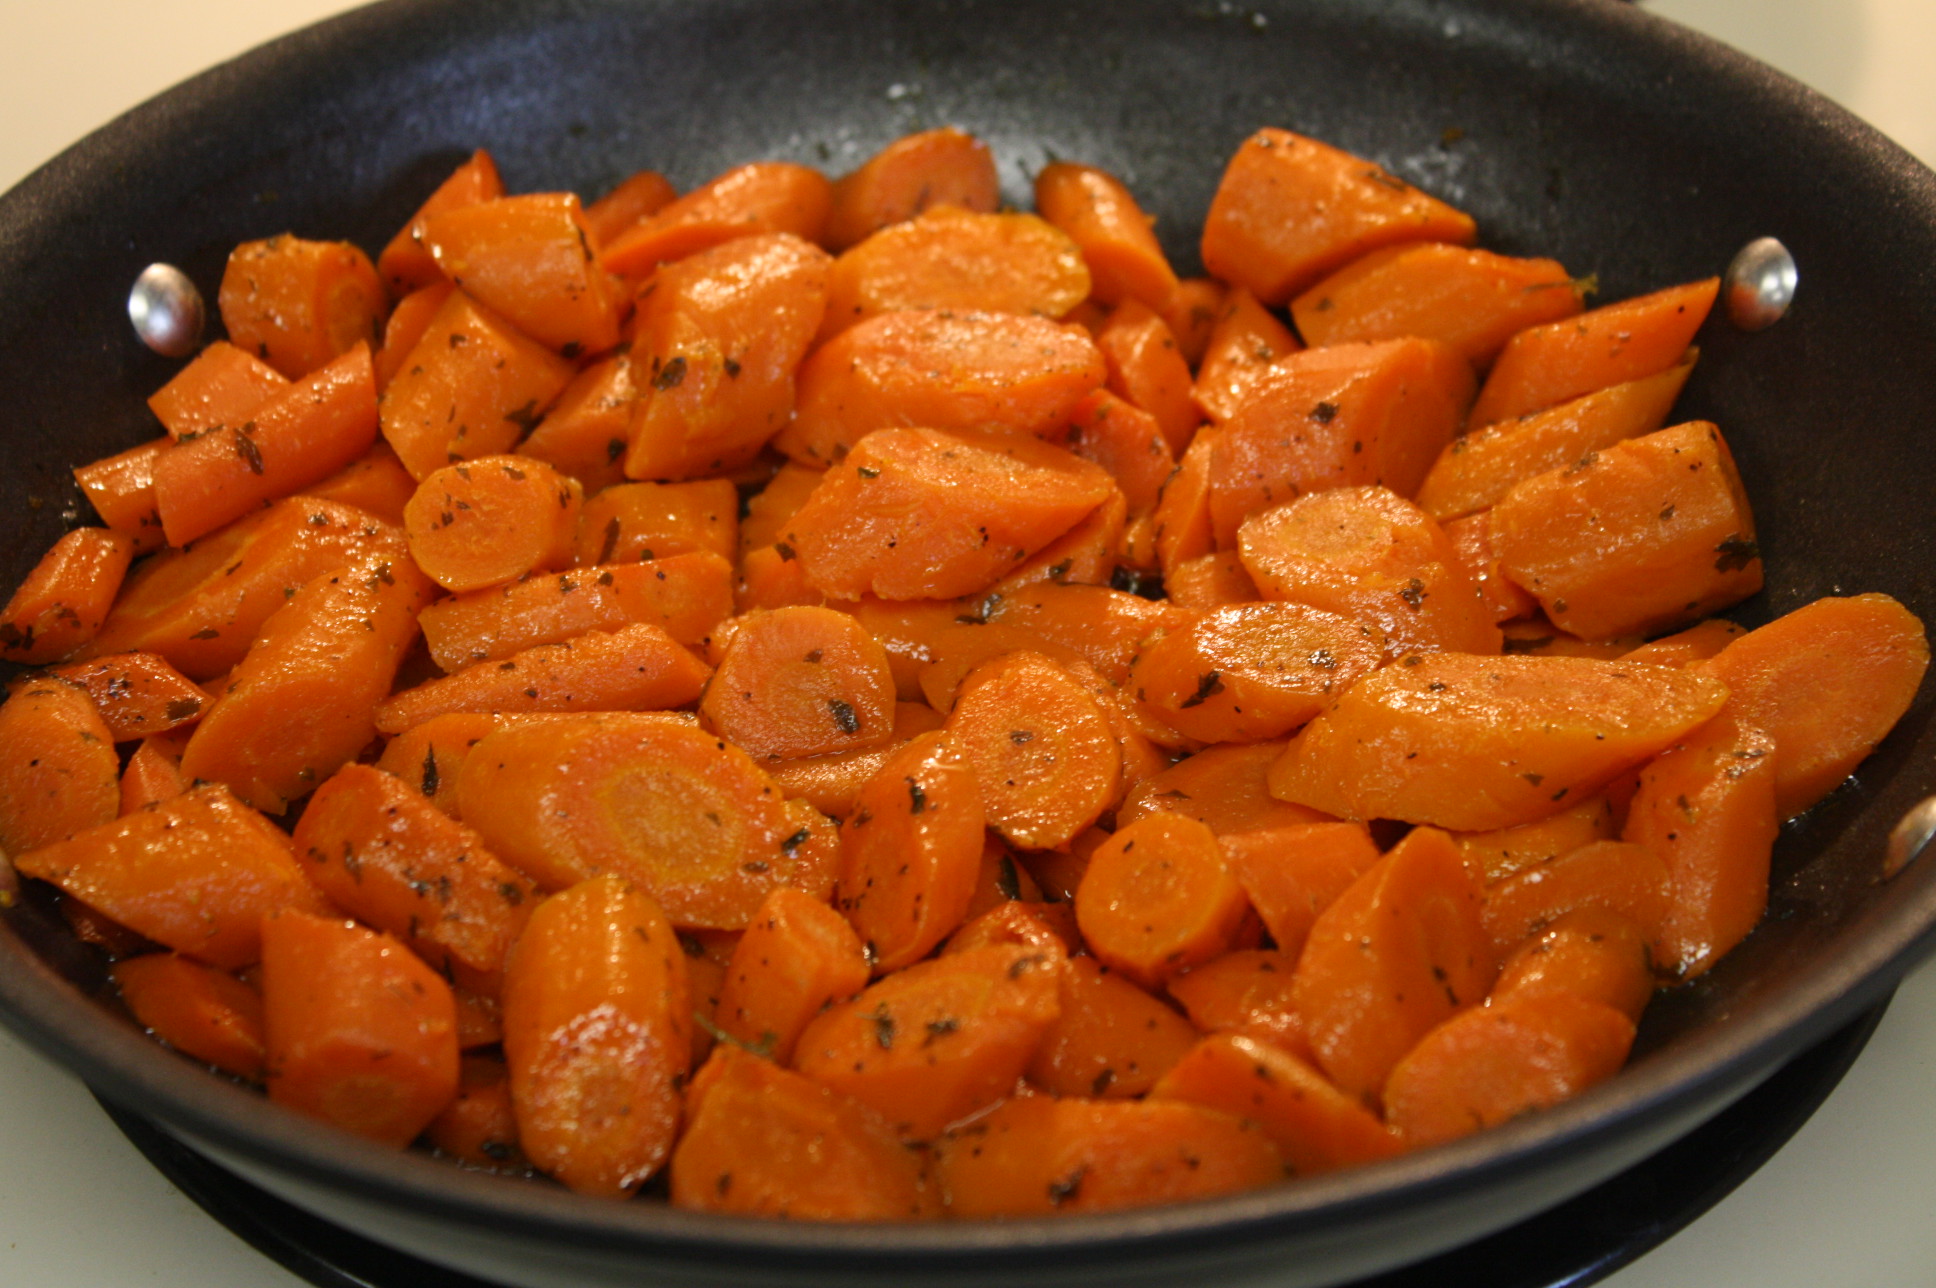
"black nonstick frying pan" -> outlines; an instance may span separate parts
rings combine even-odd
[[[1089,161],[1123,176],[1151,210],[1179,268],[1195,266],[1194,233],[1227,156],[1259,124],[1286,126],[1361,153],[1473,213],[1491,249],[1555,256],[1614,298],[1718,272],[1749,238],[1779,235],[1799,260],[1804,286],[1788,319],[1753,336],[1710,323],[1682,411],[1725,426],[1756,504],[1770,586],[1737,615],[1751,625],[1824,594],[1882,590],[1935,617],[1936,176],[1842,111],[1739,55],[1610,0],[554,0],[393,0],[286,39],[197,78],[95,134],[0,200],[0,373],[8,451],[0,482],[0,572],[16,582],[76,512],[68,468],[151,435],[142,401],[174,368],[131,343],[120,301],[142,265],[167,259],[211,288],[236,241],[285,230],[379,247],[442,175],[474,146],[490,147],[513,188],[597,190],[644,165],[688,186],[746,158],[793,158],[840,172],[907,130],[954,123],[993,144],[1010,200],[1026,204],[1030,174],[1051,156]],[[1792,1055],[1875,1003],[1930,946],[1936,879],[1927,859],[1884,882],[1881,857],[1892,826],[1936,787],[1936,738],[1927,691],[1859,777],[1783,834],[1769,921],[1707,979],[1655,1003],[1630,1070],[1577,1102],[1432,1152],[1214,1202],[1055,1222],[823,1228],[706,1217],[652,1203],[593,1204],[548,1185],[479,1176],[335,1135],[160,1052],[91,995],[99,970],[29,899],[0,930],[0,1017],[98,1088],[296,1203],[429,1258],[518,1284],[1332,1283],[1469,1239],[1560,1200],[1691,1129]]]

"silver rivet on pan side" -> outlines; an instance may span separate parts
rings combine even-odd
[[[185,273],[171,265],[156,262],[150,265],[138,276],[128,298],[128,315],[138,336],[149,348],[162,355],[176,358],[189,356],[199,344],[205,323],[205,306],[200,292]]]
[[[1783,316],[1793,301],[1798,282],[1798,270],[1793,256],[1780,241],[1772,237],[1762,237],[1750,242],[1737,253],[1727,269],[1724,280],[1724,293],[1728,314],[1735,327],[1745,331],[1760,330],[1773,324]]]
[[[1892,877],[1922,853],[1936,837],[1936,795],[1923,800],[1906,812],[1892,830],[1886,844],[1883,873],[1884,877]]]

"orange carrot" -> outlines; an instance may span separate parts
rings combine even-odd
[[[1452,546],[1458,568],[1475,587],[1492,620],[1500,624],[1533,617],[1540,613],[1538,600],[1503,573],[1492,544],[1489,513],[1482,512],[1443,522],[1442,527]]]
[[[1166,323],[1151,308],[1132,296],[1117,307],[1095,339],[1106,363],[1110,390],[1156,419],[1171,453],[1181,453],[1187,446],[1201,418],[1191,398],[1191,374]]]
[[[86,689],[115,742],[142,739],[195,722],[205,710],[210,696],[157,655],[128,652],[52,668],[51,675]]]
[[[466,1055],[461,1058],[457,1095],[425,1130],[430,1144],[439,1152],[478,1169],[517,1171],[530,1167],[518,1145],[516,1125],[505,1063],[497,1057]]]
[[[948,127],[901,136],[834,184],[832,210],[826,225],[825,244],[836,252],[847,249],[885,227],[911,219],[936,206],[949,205],[985,213],[996,211],[1001,195],[994,161],[986,144],[960,130]]]
[[[1152,221],[1121,182],[1098,168],[1065,162],[1052,162],[1037,173],[1034,184],[1036,207],[1041,216],[1070,236],[1080,249],[1092,279],[1091,296],[1112,307],[1133,297],[1153,309],[1162,309],[1179,282],[1152,230]]]
[[[966,921],[971,922],[1012,902],[1038,907],[1044,899],[1043,891],[1027,868],[1018,862],[1014,854],[1004,843],[992,836],[984,836],[975,887],[969,903]],[[959,935],[950,938],[952,945]]]
[[[211,343],[147,400],[149,406],[173,440],[192,437],[222,426],[240,428],[258,408],[289,387],[289,380],[266,363],[224,340]]]
[[[1122,685],[1130,680],[1133,658],[1154,639],[1186,628],[1196,615],[1169,605],[1103,586],[1064,586],[1043,584],[1006,592],[983,601],[984,615],[995,625],[1024,629],[1055,645],[1073,650],[1111,682]]]
[[[571,358],[605,351],[617,344],[624,291],[600,266],[594,254],[591,230],[576,196],[569,193],[535,193],[478,202],[431,215],[422,221],[419,239],[452,283],[507,319],[522,332]]]
[[[1319,915],[1379,860],[1379,853],[1363,823],[1324,822],[1227,832],[1220,837],[1226,862],[1279,949],[1295,960]]]
[[[967,922],[947,940],[942,950],[944,955],[993,946],[1028,946],[1066,955],[1071,947],[1080,944],[1079,929],[1075,921],[1072,906],[1067,902],[1025,902],[1020,899],[1006,899]],[[1026,869],[1017,864],[1016,884],[1019,891],[1036,885]],[[1007,853],[998,841],[991,841],[984,855],[992,848]]]
[[[1207,342],[1192,390],[1193,401],[1206,416],[1217,421],[1227,420],[1241,400],[1243,387],[1257,372],[1279,358],[1304,349],[1297,337],[1247,290],[1237,286],[1226,297]]]
[[[265,1072],[264,1006],[262,996],[227,973],[172,953],[155,953],[119,962],[109,971],[123,1000],[141,1025],[159,1039],[192,1058],[251,1081],[262,1082]]]
[[[1586,908],[1616,913],[1634,923],[1650,946],[1660,944],[1672,909],[1673,876],[1664,859],[1649,846],[1631,842],[1603,840],[1588,843],[1540,865],[1521,871],[1488,889],[1483,917],[1496,951],[1508,952],[1566,915]]]
[[[574,480],[535,460],[515,455],[480,457],[444,467],[425,476],[405,508],[405,530],[415,564],[446,590],[465,592],[505,583],[530,573],[570,566],[583,488]]]
[[[587,365],[561,392],[546,415],[518,447],[519,452],[542,461],[579,481],[589,493],[598,493],[624,481],[623,467],[634,406],[641,395],[641,383],[629,354],[621,352]]]
[[[1165,593],[1172,603],[1197,610],[1204,610],[1252,605],[1264,598],[1236,552],[1226,551],[1207,555],[1186,562],[1171,570],[1164,582]]]
[[[402,526],[405,507],[417,485],[387,443],[379,441],[368,452],[333,475],[304,489],[304,494],[332,501],[367,512],[394,526]]]
[[[165,435],[128,450],[76,468],[72,475],[104,524],[133,541],[136,554],[147,554],[166,545],[153,492],[154,465],[160,454],[174,444]]]
[[[1746,629],[1733,622],[1720,618],[1709,618],[1674,634],[1655,639],[1624,654],[1625,659],[1667,665],[1683,665],[1712,658],[1735,639],[1746,633]]]
[[[1621,820],[1606,793],[1584,799],[1562,811],[1536,821],[1502,829],[1456,834],[1455,839],[1468,868],[1488,884],[1495,884],[1594,841],[1616,838]]]
[[[805,166],[782,162],[762,162],[735,167],[647,216],[602,247],[600,257],[605,270],[636,280],[644,277],[657,265],[691,257],[739,238],[784,234],[811,242],[822,239],[832,204],[832,186],[822,174]]]
[[[1180,813],[1204,823],[1220,836],[1244,831],[1325,821],[1328,815],[1272,797],[1266,782],[1268,769],[1283,754],[1284,742],[1208,747],[1136,786],[1125,798],[1116,815],[1119,827],[1159,810]]]
[[[1655,987],[1650,945],[1635,922],[1615,912],[1588,907],[1563,915],[1533,937],[1528,938],[1505,960],[1488,1004],[1496,1005],[1524,996],[1565,993],[1606,1004],[1637,1023]]]
[[[1307,1060],[1311,1053],[1290,994],[1297,961],[1297,950],[1236,949],[1197,966],[1167,981],[1168,994],[1183,1007],[1196,1029],[1203,1033],[1239,1033]]]
[[[718,1001],[717,1022],[721,1032],[782,1064],[789,1062],[799,1037],[810,1021],[827,1006],[855,996],[867,985],[871,968],[864,946],[847,920],[826,903],[796,889],[781,887],[770,892],[753,916],[730,959]]]
[[[1077,957],[1065,962],[1060,983],[1060,1015],[1039,1046],[1027,1072],[1030,1082],[1056,1095],[1125,1098],[1142,1096],[1198,1039],[1190,1023],[1155,997],[1088,957]]]
[[[1151,987],[1176,974],[1229,951],[1249,906],[1242,888],[1229,871],[1214,833],[1205,825],[1183,815],[1161,812],[1129,823],[1094,852],[1075,899],[1077,916],[1084,938],[1098,958],[1135,981]]]
[[[678,192],[667,178],[656,171],[640,170],[630,175],[598,199],[585,207],[584,216],[594,249],[602,248],[645,218],[657,213],[677,198]]]
[[[180,745],[171,745],[172,740],[145,738],[128,759],[120,780],[120,816],[127,816],[147,806],[179,795],[191,785],[180,771]]]
[[[1210,470],[1219,434],[1209,426],[1199,431],[1179,458],[1176,469],[1164,483],[1152,519],[1152,543],[1157,560],[1166,575],[1181,564],[1210,553],[1216,548],[1211,513]]]
[[[219,307],[227,334],[237,347],[258,355],[279,373],[293,380],[309,375],[360,344],[373,347],[381,337],[381,324],[389,302],[374,265],[361,250],[346,242],[314,242],[286,235],[240,244],[230,255],[219,292]]]
[[[1071,452],[1108,470],[1123,495],[1127,513],[1133,517],[1153,512],[1163,487],[1176,465],[1158,422],[1150,414],[1105,389],[1096,389],[1081,399],[1069,412],[1068,445]]]
[[[0,655],[10,661],[31,664],[51,663],[75,652],[98,635],[119,591],[135,552],[134,540],[109,528],[79,528],[65,535],[44,555],[0,612]]]
[[[15,856],[111,821],[120,813],[119,765],[110,731],[84,687],[43,676],[17,684],[0,708],[0,851]]]
[[[1224,308],[1229,290],[1223,283],[1207,276],[1180,280],[1168,297],[1157,306],[1188,364],[1194,369],[1204,360],[1216,322]]]
[[[739,619],[699,707],[702,723],[755,756],[779,759],[882,746],[893,735],[894,686],[885,651],[851,616],[823,607],[796,606],[748,614]]]
[[[694,551],[709,551],[730,560],[739,552],[738,498],[731,482],[724,479],[708,479],[682,483],[628,483],[608,487],[588,499],[581,513],[573,560],[580,566],[654,560]]]
[[[404,226],[394,235],[379,257],[378,268],[384,280],[398,295],[436,283],[442,278],[434,260],[422,243],[423,222],[435,214],[503,196],[503,186],[492,156],[480,148],[438,186]]]
[[[436,282],[411,292],[398,302],[385,325],[382,341],[372,357],[379,397],[389,387],[430,324],[455,288],[440,276]]]

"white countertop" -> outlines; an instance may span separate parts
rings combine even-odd
[[[1767,1166],[1688,1230],[1606,1282],[1610,1288],[1893,1288],[1936,1283],[1936,1224],[1928,1210],[1936,1176],[1936,968],[1927,966],[1908,980],[1865,1053],[1823,1108]],[[82,1087],[0,1032],[0,1285],[17,1288],[293,1288],[301,1283],[210,1220],[150,1167],[115,1130]],[[351,7],[340,0],[0,0],[0,191],[110,117],[199,70],[291,29]],[[1862,115],[1933,166],[1936,160],[1936,0],[1655,0],[1648,7],[1698,27],[1781,67]]]

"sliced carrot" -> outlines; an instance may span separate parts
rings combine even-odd
[[[1119,491],[1111,491],[1093,511],[1065,533],[994,583],[990,592],[1005,596],[1037,587],[1105,587],[1115,575],[1123,545],[1127,504]]]
[[[597,263],[590,226],[575,194],[535,193],[482,201],[434,214],[423,219],[419,239],[452,283],[504,317],[525,334],[571,358],[603,352],[617,344],[624,291]]]
[[[376,263],[383,279],[398,295],[436,283],[442,278],[435,261],[421,242],[423,224],[431,215],[503,196],[503,185],[491,155],[480,148],[444,179],[386,246]]]
[[[1327,821],[1329,815],[1273,797],[1266,782],[1269,769],[1283,753],[1286,743],[1274,741],[1255,744],[1211,747],[1195,754],[1132,788],[1116,812],[1119,827],[1157,811],[1181,813],[1202,822],[1220,836],[1245,831]]]
[[[796,606],[748,614],[738,621],[699,706],[705,725],[755,756],[778,759],[881,746],[891,738],[894,716],[894,686],[885,650],[853,617],[825,607]]]
[[[1673,875],[1663,858],[1647,845],[1613,840],[1593,841],[1497,883],[1487,891],[1483,920],[1497,952],[1508,952],[1568,914],[1584,909],[1596,909],[1618,914],[1637,925],[1649,946],[1660,944],[1673,906]]]
[[[983,602],[984,614],[995,625],[1024,629],[1056,645],[1074,651],[1115,685],[1128,682],[1134,657],[1153,640],[1186,627],[1197,615],[1171,605],[1102,586],[1065,586],[1044,584],[1011,591]]]
[[[573,561],[581,566],[652,560],[694,551],[709,551],[730,560],[739,553],[738,498],[731,482],[724,479],[710,479],[681,483],[627,483],[609,487],[590,497],[582,510]]]
[[[1635,648],[1623,655],[1628,660],[1650,662],[1665,665],[1683,665],[1711,658],[1746,632],[1746,628],[1722,618],[1709,618],[1671,635],[1665,636]]]
[[[1117,307],[1095,339],[1106,363],[1109,389],[1156,419],[1171,453],[1181,453],[1187,446],[1201,418],[1191,398],[1192,375],[1165,321],[1150,307],[1132,296]]]
[[[125,816],[150,805],[179,795],[191,785],[180,771],[180,746],[171,744],[172,740],[149,738],[142,741],[128,759],[120,780],[120,815]]]
[[[223,340],[212,342],[147,401],[172,440],[192,437],[218,427],[240,428],[259,407],[289,387],[289,379],[260,359]]]
[[[1618,834],[1621,821],[1609,796],[1603,793],[1581,800],[1562,811],[1536,821],[1500,829],[1454,835],[1468,868],[1490,886],[1597,840],[1614,839]]]
[[[1162,308],[1179,282],[1155,236],[1151,220],[1120,180],[1100,169],[1067,162],[1052,162],[1037,173],[1034,184],[1036,207],[1041,216],[1070,236],[1081,250],[1092,279],[1091,296],[1113,307],[1133,297],[1153,309]]]
[[[757,493],[746,499],[738,533],[740,555],[769,546],[782,539],[787,525],[805,502],[824,475],[823,470],[788,461]]]
[[[1609,1005],[1636,1023],[1655,989],[1651,947],[1640,927],[1627,917],[1604,909],[1588,907],[1563,915],[1537,934],[1527,939],[1505,959],[1488,1004],[1498,1005],[1523,996],[1564,993]]]
[[[120,813],[119,765],[111,733],[85,688],[51,677],[39,677],[16,685],[0,708],[0,850],[14,857],[109,822]]]
[[[1070,948],[1081,943],[1071,904],[1067,902],[1025,902],[1021,899],[1005,899],[964,924],[943,946],[943,956],[991,946],[1030,946],[1066,955]],[[1027,870],[1018,863],[1016,882],[1018,890],[1035,885]],[[999,842],[991,841],[989,848],[1007,853]]]
[[[1124,826],[1094,852],[1075,898],[1077,917],[1087,944],[1098,958],[1135,981],[1151,987],[1184,970],[1228,952],[1249,906],[1242,887],[1230,872],[1214,833],[1206,825],[1180,814],[1159,812]]]
[[[208,703],[209,695],[159,657],[141,652],[105,656],[52,668],[51,675],[85,688],[115,742],[143,739],[197,721]]]
[[[473,747],[487,734],[517,719],[568,717],[506,717],[493,714],[453,713],[431,718],[388,740],[375,767],[397,776],[450,817],[459,817],[456,799],[456,775]]]
[[[630,355],[621,352],[587,365],[563,390],[544,417],[518,447],[518,452],[543,461],[580,482],[592,494],[624,482],[623,463],[629,440],[631,418],[642,387]]]
[[[11,661],[35,665],[58,661],[86,645],[101,631],[135,554],[135,541],[112,528],[78,528],[59,539],[40,560],[0,612],[0,655]]]
[[[673,201],[618,235],[600,249],[601,262],[607,271],[640,280],[657,265],[691,257],[737,239],[783,233],[812,243],[822,239],[832,205],[832,184],[815,169],[787,162],[759,162],[735,167]]]
[[[1237,949],[1205,962],[1167,981],[1167,993],[1184,1008],[1195,1028],[1202,1033],[1239,1033],[1308,1061],[1311,1052],[1290,994],[1298,953],[1294,950]]]
[[[768,894],[748,924],[728,964],[718,1003],[717,1022],[721,1031],[751,1049],[781,1063],[789,1062],[802,1030],[828,1005],[845,1001],[866,988],[871,967],[864,945],[846,919],[822,900],[790,887],[779,887]]]
[[[500,1044],[502,1038],[501,1005],[498,997],[478,994],[459,988],[452,988],[458,1014],[458,1028],[460,1047],[466,1052]]]
[[[1227,296],[1208,340],[1192,389],[1193,401],[1206,417],[1220,422],[1229,418],[1242,400],[1244,385],[1278,358],[1301,351],[1304,347],[1295,335],[1245,288],[1235,287]]]
[[[1501,571],[1492,543],[1489,513],[1481,512],[1442,522],[1442,527],[1451,544],[1459,568],[1474,586],[1493,621],[1503,623],[1534,617],[1540,613],[1538,601]]]
[[[326,499],[367,512],[394,526],[402,526],[405,505],[418,486],[387,443],[378,440],[367,453],[328,478],[304,487],[304,495]]]
[[[601,248],[644,219],[657,213],[678,198],[677,190],[665,176],[656,171],[640,170],[630,175],[598,199],[585,206],[584,215],[594,248]]]
[[[1190,1023],[1163,1002],[1091,958],[1081,957],[1066,961],[1060,983],[1060,1014],[1027,1068],[1030,1082],[1056,1095],[1125,1098],[1142,1096],[1194,1043],[1198,1037]]]
[[[516,455],[479,456],[426,474],[405,509],[405,529],[414,563],[445,589],[460,593],[505,583],[528,574],[570,566],[582,500],[582,486],[539,461]]]
[[[1228,832],[1220,837],[1225,860],[1280,951],[1295,961],[1318,917],[1379,859],[1379,853],[1363,823],[1319,822]]]
[[[947,205],[992,214],[1000,202],[999,184],[993,157],[986,144],[959,129],[944,127],[898,138],[834,184],[832,212],[826,224],[825,244],[835,251],[845,250],[883,228],[915,217],[936,206]]]
[[[1027,868],[1018,862],[1014,854],[1004,843],[992,836],[985,836],[974,890],[969,903],[966,924],[1011,903],[1040,907],[1044,898],[1043,891]],[[951,945],[958,939],[957,935],[950,938]]]
[[[1153,517],[1152,543],[1157,560],[1165,575],[1183,563],[1210,553],[1216,548],[1211,512],[1210,473],[1219,433],[1207,427],[1199,431],[1178,459],[1177,467],[1163,485]]]
[[[257,992],[225,972],[172,953],[154,953],[116,963],[109,971],[123,1000],[142,1026],[162,1041],[194,1059],[252,1081],[263,1081],[266,1065],[263,998]]]
[[[1210,344],[1216,321],[1224,309],[1229,289],[1215,278],[1198,277],[1180,280],[1166,299],[1156,306],[1170,328],[1187,363],[1194,369],[1201,363]]]
[[[389,300],[375,267],[362,250],[346,242],[316,242],[285,235],[240,244],[229,256],[217,300],[226,332],[236,346],[257,355],[292,381],[313,372],[360,344],[369,347],[378,343]]]
[[[73,477],[105,525],[131,539],[137,554],[147,554],[166,545],[153,492],[154,465],[160,454],[174,445],[165,435],[122,452],[74,469]]]
[[[1071,451],[1107,470],[1123,495],[1128,514],[1132,516],[1153,512],[1163,487],[1175,467],[1175,459],[1155,417],[1105,389],[1096,389],[1079,400],[1068,414],[1068,445]]]
[[[1164,588],[1171,603],[1198,610],[1206,610],[1253,605],[1264,598],[1236,552],[1225,551],[1206,555],[1179,565],[1165,579]]]
[[[466,1055],[461,1058],[457,1095],[425,1129],[430,1144],[439,1152],[478,1169],[517,1171],[530,1167],[518,1145],[517,1128],[509,1090],[508,1071],[501,1057]]]

